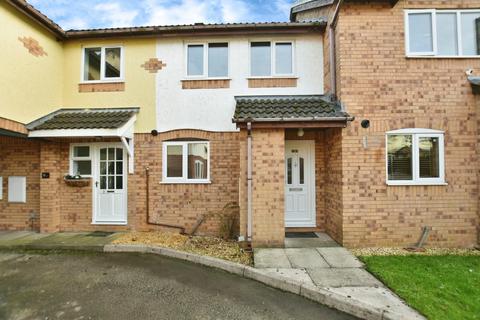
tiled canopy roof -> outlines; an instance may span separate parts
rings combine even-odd
[[[113,108],[111,109],[60,109],[27,125],[28,130],[46,130],[69,129],[116,129],[121,127],[125,124],[138,112],[138,108]]]
[[[304,121],[343,120],[348,121],[353,119],[345,112],[341,110],[341,106],[337,103],[327,101],[325,96],[318,95],[299,95],[295,96],[242,96],[236,97],[236,107],[233,122],[243,122],[254,121],[258,122],[265,121]]]

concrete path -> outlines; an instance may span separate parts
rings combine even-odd
[[[70,249],[102,252],[105,245],[113,241],[118,235],[114,233],[92,232],[84,232],[72,233],[74,232],[49,234],[24,231],[0,231],[0,248],[13,248],[36,249]]]
[[[332,245],[331,241],[325,239],[326,234],[321,234],[322,242],[314,238],[308,239],[286,239],[290,245],[294,244],[296,248],[274,249],[254,249],[255,268],[261,269],[270,274],[276,274],[306,284],[311,284],[359,302],[396,313],[404,315],[405,319],[424,319],[417,312],[409,307],[397,296],[387,288],[376,278],[364,269],[364,265],[352,254],[346,248]],[[320,245],[326,243],[325,247],[311,248],[311,244],[315,242]],[[298,248],[303,243],[305,244],[305,248]]]

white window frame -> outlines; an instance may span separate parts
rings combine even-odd
[[[480,58],[480,55],[463,55],[462,33],[461,22],[461,17],[462,13],[479,13],[480,15],[480,10],[476,9],[450,10],[422,9],[419,10],[413,9],[409,10],[404,10],[405,38],[405,42],[406,56],[409,57],[443,58]],[[409,14],[414,14],[416,13],[430,13],[432,16],[432,26],[433,52],[410,52],[409,25]],[[457,17],[457,39],[458,55],[439,55],[437,43],[438,39],[436,19],[436,13],[456,13]]]
[[[93,148],[91,144],[72,143],[71,145],[70,143],[70,160],[69,175],[76,175],[76,172],[73,172],[74,165],[74,161],[90,161],[91,163],[91,174],[89,175],[80,175],[83,177],[92,177],[93,175],[94,170],[93,157]],[[75,157],[74,154],[74,148],[76,147],[89,147],[89,157]]]
[[[3,200],[3,178],[4,177],[0,176],[0,200]]]
[[[184,55],[185,77],[186,79],[193,80],[197,79],[199,80],[203,79],[210,80],[226,80],[230,79],[230,43],[227,41],[211,41],[209,42],[191,42],[185,43]],[[227,43],[227,75],[220,77],[208,77],[208,44],[217,44],[219,43]],[[188,47],[194,45],[203,45],[203,75],[188,75]]]
[[[385,139],[385,154],[386,176],[386,181],[387,185],[448,185],[445,181],[444,138],[444,131],[428,129],[408,128],[406,129],[400,129],[386,132]],[[412,180],[389,180],[388,173],[388,137],[391,135],[412,135]],[[434,137],[439,138],[439,178],[420,178],[419,173],[419,138],[423,137]]]
[[[276,78],[289,77],[287,78],[295,77],[296,71],[295,64],[296,66],[295,59],[295,49],[296,45],[294,40],[274,40],[276,41],[268,40],[260,40],[262,39],[256,40],[249,40],[249,78],[253,79],[258,78]],[[258,42],[266,42],[270,43],[271,53],[271,74],[264,76],[252,76],[252,43],[256,43]],[[288,74],[282,74],[276,72],[276,43],[290,43],[292,47],[292,72]]]
[[[82,47],[81,62],[81,66],[80,83],[87,83],[124,82],[125,72],[125,60],[124,47],[121,45],[116,45],[102,46],[90,46]],[[85,74],[85,53],[86,49],[91,49],[93,48],[100,48],[101,50],[100,80],[87,80],[84,78]],[[105,77],[105,53],[106,49],[111,49],[113,48],[120,48],[120,77],[114,77],[116,78],[109,77]]]
[[[163,157],[162,166],[162,183],[168,183],[201,184],[210,183],[210,141],[200,141],[164,141],[162,145],[162,159]],[[188,179],[188,145],[191,144],[207,144],[207,179]],[[167,165],[168,167],[167,148],[169,146],[182,146],[182,177],[167,177]]]

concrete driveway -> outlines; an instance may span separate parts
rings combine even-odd
[[[289,293],[282,292],[259,283],[220,271],[184,262],[151,255],[129,254],[58,254],[40,255],[0,252],[0,319],[179,319],[353,319],[352,317]]]

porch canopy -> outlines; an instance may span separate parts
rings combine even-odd
[[[346,127],[349,121],[355,119],[344,111],[340,103],[328,101],[328,98],[322,95],[279,95],[277,96],[237,96],[235,113],[232,121],[237,124],[237,127],[244,128],[249,122],[253,128],[312,128]]]
[[[134,125],[139,108],[94,108],[90,109],[60,109],[34,121],[26,125],[29,138],[65,138],[70,137],[81,138],[92,137],[113,138],[117,137],[121,140],[125,147],[129,156],[129,172],[133,174],[133,163],[134,145],[133,141],[134,135]]]
[[[28,132],[24,124],[21,123],[16,121],[0,117],[0,136],[26,138],[28,134]]]

